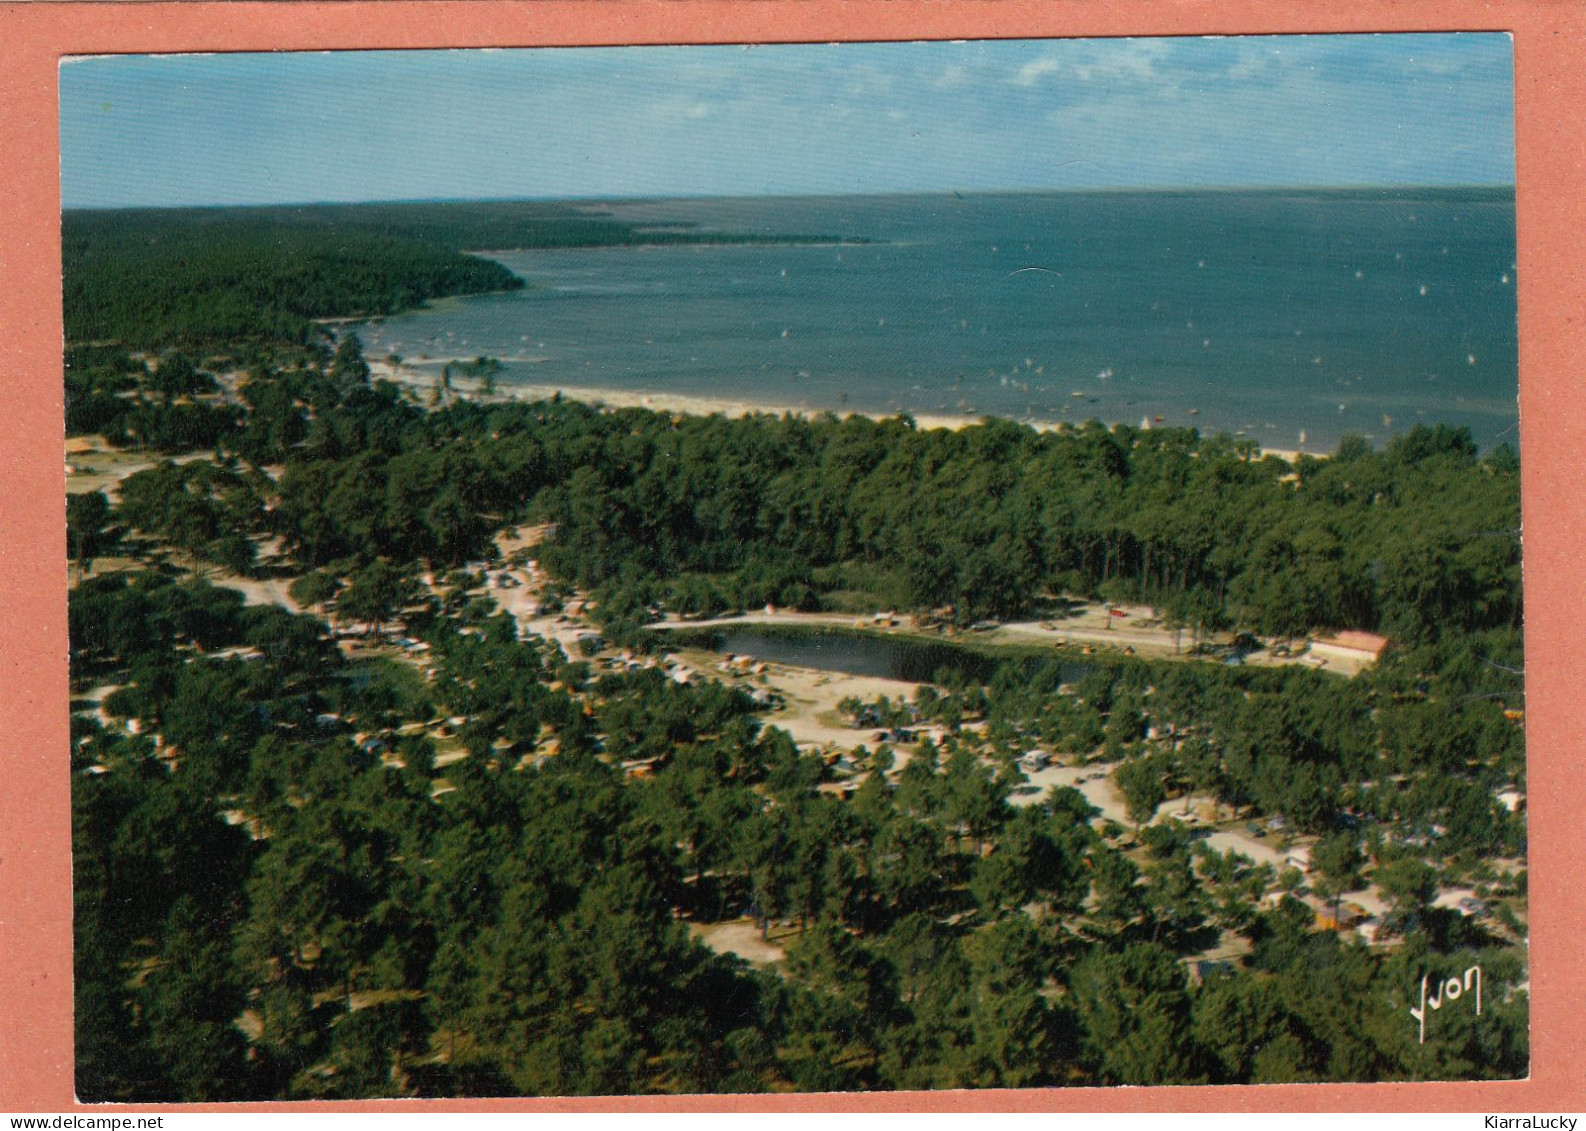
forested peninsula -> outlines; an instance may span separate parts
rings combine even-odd
[[[140,348],[316,340],[315,320],[393,314],[433,299],[523,288],[524,282],[499,264],[469,253],[485,249],[555,249],[667,244],[839,242],[837,236],[715,232],[676,226],[649,227],[623,223],[596,209],[537,202],[473,202],[462,206],[433,203],[337,204],[211,208],[68,211],[63,214],[64,315],[68,342],[109,341]]]
[[[1043,432],[1003,421],[925,430],[906,417],[691,416],[377,380],[355,334],[335,337],[312,321],[511,285],[462,250],[657,238],[551,206],[323,206],[282,221],[252,211],[68,214],[66,304],[77,1088],[85,1102],[1516,1078],[1529,1069],[1518,456],[1507,446],[1480,453],[1465,429],[1417,426],[1378,451],[1352,437],[1328,458],[1281,459],[1228,436],[1092,424]],[[981,644],[983,676],[874,684],[831,704],[789,672],[682,642],[675,627],[702,618],[794,611],[972,647],[1015,620],[1052,640],[1018,649]],[[1082,609],[1157,634],[1154,653],[1063,637]],[[1386,641],[1352,677],[1307,661],[1316,642],[1349,630]],[[1482,1002],[1418,995],[1477,971]]]

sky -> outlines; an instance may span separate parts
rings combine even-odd
[[[1514,183],[1512,44],[1505,34],[1378,35],[372,52],[93,57],[63,61],[60,72],[62,193],[67,208],[384,200],[558,198],[1295,185]]]

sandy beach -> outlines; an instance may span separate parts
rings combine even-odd
[[[497,382],[489,398],[501,401],[540,401],[557,396],[611,409],[641,408],[653,411],[705,416],[718,415],[733,418],[762,414],[778,416],[814,417],[830,412],[841,417],[856,416],[885,419],[891,415],[848,409],[838,411],[794,402],[756,401],[687,394],[615,389],[605,387],[509,382]],[[414,369],[415,364],[429,365],[449,360],[462,361],[471,359],[427,358],[395,367],[385,359],[366,358],[373,377],[392,381],[426,404],[437,386],[438,378]],[[984,417],[934,414],[911,414],[919,428],[956,430],[979,423]],[[453,395],[466,394],[471,399],[485,398],[482,378],[452,376]],[[1038,431],[1059,431],[1076,428],[1073,423],[1066,422],[1031,422],[1028,426]],[[1301,452],[1262,446],[1260,452],[1292,462]],[[1317,458],[1325,458],[1325,453],[1305,453]],[[506,358],[509,362],[527,359]]]
[[[641,390],[623,390],[601,387],[510,382],[498,382],[490,397],[502,401],[544,401],[556,396],[613,409],[634,408],[694,415],[720,415],[732,418],[761,414],[815,417],[828,410],[791,402],[763,402],[675,393],[654,393]],[[410,363],[394,368],[387,360],[367,358],[373,377],[390,380],[426,402],[436,386],[437,378],[417,372]],[[970,418],[921,415],[914,418],[921,428],[958,428],[978,421]],[[467,394],[472,399],[485,397],[482,378],[452,376],[453,394]],[[426,366],[444,359],[424,359]],[[841,415],[875,415],[847,411]]]

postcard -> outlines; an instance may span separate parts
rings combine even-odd
[[[1562,390],[1547,372],[1570,339],[1531,305],[1562,268],[1529,242],[1526,149],[1535,27],[1252,28],[1230,36],[1171,26],[944,25],[927,34],[751,35],[726,14],[708,43],[559,35],[304,36],[282,22],[105,40],[38,24],[58,125],[57,379],[28,417],[65,431],[64,524],[36,565],[59,595],[48,629],[70,663],[40,675],[28,709],[53,754],[38,765],[62,961],[36,1010],[61,1059],[48,1095],[125,1106],[438,1099],[465,1111],[550,1097],[712,1096],[721,1106],[963,1104],[979,1093],[1033,1108],[1208,1105],[1478,1107],[1562,1101],[1550,998],[1564,983],[1560,735],[1572,701],[1554,601],[1570,579]]]

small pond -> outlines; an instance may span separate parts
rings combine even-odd
[[[758,660],[853,675],[887,678],[916,682],[933,682],[945,668],[972,682],[985,682],[1003,660],[998,656],[959,645],[830,629],[769,629],[752,625],[677,635],[681,642],[715,651],[750,656]],[[1089,668],[1081,663],[1064,661],[1061,668],[1062,682],[1071,683],[1085,675]],[[1026,654],[1022,660],[1032,667],[1042,660]]]

